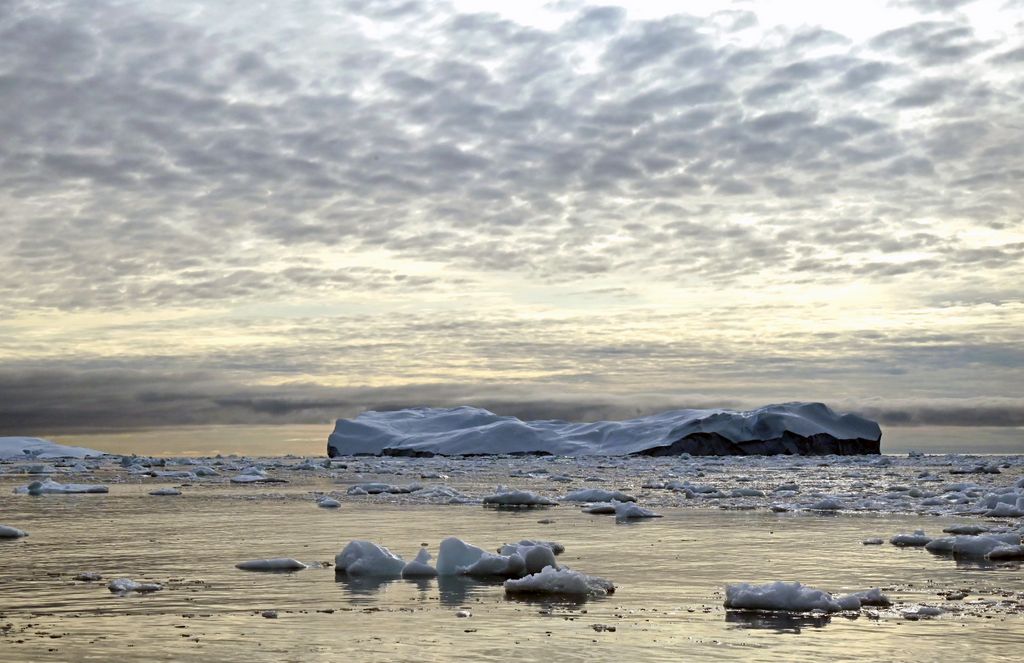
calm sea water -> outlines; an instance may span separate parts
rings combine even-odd
[[[179,498],[147,496],[156,483],[112,485],[110,495],[24,497],[9,494],[14,478],[0,478],[0,522],[15,521],[31,531],[28,539],[0,543],[0,661],[323,661],[692,660],[1014,660],[1024,636],[1024,576],[1018,564],[990,569],[964,565],[917,550],[861,545],[861,539],[924,527],[934,531],[955,520],[914,516],[773,514],[763,511],[662,509],[665,518],[626,525],[565,506],[539,511],[498,511],[470,505],[406,505],[351,501],[338,510],[317,509],[309,492],[339,487],[316,477],[280,486],[195,485]],[[290,574],[256,574],[235,570],[236,561],[287,555],[309,562],[330,560],[350,539],[368,538],[410,558],[424,542],[436,553],[437,542],[451,534],[487,548],[526,537],[556,540],[567,546],[560,563],[614,580],[619,590],[608,598],[581,603],[520,601],[506,598],[500,585],[457,579],[383,582],[337,580],[331,567]],[[952,609],[936,619],[909,621],[892,612],[871,617],[759,617],[728,612],[721,606],[725,582],[760,582],[795,579],[835,593],[881,586],[902,605],[925,603]],[[117,597],[104,587],[113,576],[165,582],[166,590],[150,595]],[[947,602],[937,593],[952,589],[969,589],[966,601]],[[102,572],[105,582],[87,583],[72,580],[81,571]],[[260,617],[262,610],[278,610],[278,619]],[[616,627],[614,631],[596,631],[594,624]]]

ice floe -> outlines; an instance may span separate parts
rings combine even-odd
[[[249,571],[272,572],[295,571],[307,569],[309,565],[292,558],[270,558],[266,559],[259,559],[244,561],[236,564],[235,567],[241,570]]]
[[[356,576],[379,577],[385,578],[400,577],[406,563],[401,557],[393,553],[387,548],[365,540],[353,540],[340,552],[335,556],[335,572]]]
[[[183,492],[175,488],[166,487],[164,488],[157,489],[149,492],[149,495],[154,496],[180,496]]]
[[[17,494],[25,494],[36,496],[50,494],[102,493],[109,493],[108,486],[95,484],[64,484],[48,479],[41,481],[36,481],[31,483],[26,486],[15,488],[13,492]]]
[[[20,529],[4,525],[0,525],[0,539],[14,539],[28,536],[28,533]]]
[[[586,502],[609,502],[614,500],[620,502],[635,502],[636,498],[620,491],[595,488],[589,488],[572,491],[561,498],[563,501]]]
[[[432,556],[426,548],[421,548],[414,560],[406,563],[401,572],[402,578],[428,578],[437,576],[438,572],[430,563]]]
[[[725,607],[735,609],[766,611],[806,612],[819,611],[827,613],[859,609],[862,604],[877,605],[889,604],[888,598],[877,589],[836,597],[828,592],[806,586],[799,582],[788,582],[778,581],[760,585],[741,583],[727,585],[726,592]]]
[[[121,578],[110,581],[107,587],[112,593],[125,594],[130,592],[149,593],[159,591],[163,589],[163,585],[156,583],[139,582],[126,578]]]
[[[484,505],[488,505],[504,507],[521,507],[544,506],[552,506],[557,505],[556,501],[530,491],[509,489],[500,485],[495,493],[484,497],[482,501]]]
[[[567,568],[548,566],[541,570],[519,579],[509,579],[504,582],[504,589],[507,594],[528,594],[578,597],[603,596],[614,593],[615,587],[613,583],[603,578],[592,576]]]
[[[31,437],[0,437],[0,460],[38,458],[36,459],[75,458],[79,459],[104,456],[104,452],[88,448],[62,445],[44,439]]]

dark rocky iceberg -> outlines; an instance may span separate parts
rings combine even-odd
[[[571,456],[596,455],[636,455],[659,456],[688,454],[697,456],[772,455],[880,454],[881,430],[877,423],[854,414],[839,415],[822,403],[784,403],[749,411],[709,410],[676,410],[625,421],[578,423],[559,421],[524,421],[472,407],[442,408],[415,408],[386,412],[365,412],[353,419],[339,419],[327,443],[330,457],[345,455],[429,456],[516,455],[529,454]]]

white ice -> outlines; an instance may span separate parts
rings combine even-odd
[[[111,592],[123,594],[130,592],[148,593],[163,590],[163,585],[156,583],[137,582],[126,578],[111,580],[107,587]]]
[[[505,581],[504,586],[505,592],[509,594],[537,594],[580,597],[593,596],[602,596],[614,593],[615,587],[613,583],[603,578],[592,576],[566,568],[557,568],[553,566],[547,566],[540,571],[519,579],[510,579]]]
[[[809,612],[811,611],[838,612],[845,608],[828,592],[808,587],[798,582],[787,582],[779,581],[760,585],[741,583],[727,585],[725,607],[736,609],[771,611]]]
[[[926,546],[932,539],[922,530],[917,530],[912,534],[900,533],[890,538],[890,544],[903,547],[919,547]]]
[[[36,481],[26,486],[15,488],[13,492],[17,494],[26,494],[35,496],[47,494],[103,493],[109,493],[109,488],[104,485],[82,484],[62,484],[46,478],[44,481]]]
[[[558,502],[530,491],[510,489],[499,485],[497,493],[483,497],[483,504],[487,505],[516,507],[523,506],[554,506]]]
[[[421,548],[413,561],[406,563],[402,570],[401,574],[403,578],[425,578],[434,577],[438,575],[437,569],[429,565],[432,557],[426,548]]]
[[[0,460],[21,459],[84,458],[104,456],[104,452],[87,448],[61,445],[48,440],[30,437],[0,437]]]
[[[352,540],[335,558],[335,573],[345,573],[352,576],[389,577],[400,577],[406,564],[402,558],[384,547],[366,540]]]
[[[574,490],[561,498],[564,501],[587,502],[609,502],[613,500],[621,502],[635,502],[636,498],[620,491],[595,488]]]

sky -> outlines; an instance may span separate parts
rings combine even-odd
[[[179,426],[325,423],[369,408],[472,404],[523,417],[618,418],[676,407],[749,407],[810,399],[876,417],[885,425],[997,429],[1024,446],[1024,1],[919,0],[845,3],[771,2],[630,2],[624,7],[563,0],[528,2],[369,0],[0,2],[0,434],[72,434]]]

